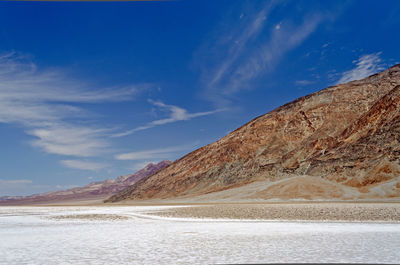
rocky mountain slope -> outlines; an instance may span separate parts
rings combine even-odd
[[[142,169],[133,174],[121,176],[113,180],[107,180],[100,182],[94,182],[82,187],[73,188],[68,190],[51,192],[47,193],[28,196],[16,196],[0,197],[0,205],[9,205],[32,204],[41,204],[66,203],[94,201],[101,201],[110,196],[119,192],[132,185],[138,181],[143,179],[169,165],[171,161],[164,160],[156,164],[151,163]]]
[[[224,199],[343,199],[384,199],[400,197],[400,64],[364,79],[334,86],[295,100],[253,120],[217,141],[192,152],[150,177],[139,181],[127,189],[109,198],[107,202],[130,200],[187,198]]]

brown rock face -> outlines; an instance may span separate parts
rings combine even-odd
[[[293,101],[251,121],[228,135],[215,142],[190,153],[152,176],[142,180],[122,192],[111,197],[108,201],[112,202],[128,199],[139,200],[197,196],[243,186],[256,181],[273,182],[288,179],[278,186],[271,187],[257,193],[257,199],[273,198],[276,193],[282,198],[297,198],[295,194],[301,194],[302,199],[307,197],[303,191],[290,192],[295,188],[305,187],[322,198],[340,198],[345,190],[352,190],[356,195],[346,194],[345,198],[383,198],[400,196],[398,185],[400,173],[400,64],[389,69],[361,80],[331,87]],[[329,191],[331,184],[337,191]],[[318,187],[324,188],[326,192],[318,191]],[[320,181],[309,181],[317,177]],[[306,176],[304,182],[299,176]],[[294,184],[289,178],[296,178]],[[382,184],[382,191],[377,189]],[[288,194],[281,194],[286,189]]]
[[[83,187],[79,187],[63,191],[58,191],[28,196],[6,197],[0,198],[0,205],[12,205],[33,204],[66,203],[71,203],[81,201],[103,200],[108,197],[121,191],[132,185],[138,181],[145,178],[171,164],[171,161],[164,160],[156,164],[151,163],[142,169],[133,174],[118,177],[114,180],[109,180],[91,183]]]

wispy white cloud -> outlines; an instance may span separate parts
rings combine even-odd
[[[352,62],[356,65],[356,67],[350,70],[343,73],[337,84],[349,82],[355,80],[359,80],[369,76],[375,73],[384,69],[381,58],[380,59],[381,52],[376,52],[378,53],[367,54],[363,55],[358,59]]]
[[[72,184],[68,185],[56,185],[55,188],[59,190],[65,190],[79,187],[79,185],[75,185]]]
[[[315,83],[315,81],[309,80],[296,80],[295,83],[297,85],[303,86],[308,85]]]
[[[0,186],[7,185],[22,185],[31,184],[32,182],[32,180],[22,179],[18,179],[10,180],[0,179],[0,184],[1,184]]]
[[[298,25],[291,25],[287,23],[282,24],[279,30],[273,30],[268,41],[262,45],[256,50],[234,70],[229,79],[225,85],[225,94],[230,94],[235,93],[242,89],[247,87],[248,82],[259,76],[262,73],[272,70],[286,53],[299,45],[313,32],[322,20],[322,16],[318,15],[306,17],[302,24]]]
[[[175,154],[179,152],[185,151],[192,150],[199,144],[197,142],[189,145],[174,146],[172,147],[160,148],[156,149],[144,150],[132,152],[119,154],[115,156],[115,159],[120,160],[160,160],[169,159]]]
[[[147,166],[147,165],[151,163],[155,164],[159,163],[155,160],[151,161],[147,160],[146,161],[138,162],[134,164],[131,168],[131,170],[138,171],[142,169]]]
[[[9,197],[18,196],[28,196],[34,194],[40,194],[46,192],[51,192],[55,190],[75,188],[73,187],[79,187],[76,185],[47,185],[35,184],[32,180],[24,179],[15,179],[11,180],[5,179],[0,179],[0,197],[7,196],[5,197],[11,196]]]
[[[61,162],[64,166],[75,169],[86,170],[94,171],[102,169],[106,167],[107,165],[103,163],[92,162],[79,160],[61,160]]]
[[[168,148],[156,149],[141,151],[125,153],[119,154],[114,157],[118,160],[134,160],[153,159],[160,159],[168,156],[172,153],[183,150],[181,149],[183,148],[175,147],[170,147]]]
[[[15,52],[10,52],[0,55],[0,99],[4,100],[28,102],[34,103],[49,102],[94,102],[115,101],[130,100],[133,95],[141,88],[136,86],[120,88],[114,87],[92,90],[88,89],[88,85],[80,80],[75,80],[66,76],[61,70],[39,70],[38,67],[24,56]]]
[[[320,12],[315,12],[311,15],[307,14],[303,17],[301,23],[292,21],[290,18],[283,18],[276,22],[276,17],[270,20],[271,15],[276,10],[282,7],[279,1],[268,1],[261,9],[261,11],[253,13],[249,12],[246,19],[232,19],[230,20],[225,17],[221,27],[215,31],[215,38],[207,38],[212,40],[202,46],[195,56],[195,63],[199,64],[202,71],[202,79],[205,90],[205,94],[207,98],[215,103],[219,106],[229,106],[235,94],[242,90],[249,89],[252,81],[266,73],[271,72],[287,53],[302,44],[317,28],[328,16]],[[231,25],[229,29],[225,29],[227,24]]]
[[[247,43],[253,38],[259,34],[263,28],[267,17],[275,5],[275,1],[269,1],[264,7],[263,9],[256,14],[250,20],[245,22],[245,26],[239,31],[230,32],[229,34],[235,37],[228,38],[234,43],[228,46],[227,57],[222,62],[215,70],[212,74],[211,79],[208,85],[212,86],[217,83],[227,74],[234,63],[242,53],[245,48]],[[225,35],[220,38],[227,38]]]
[[[0,123],[15,123],[24,126],[27,133],[35,137],[32,144],[51,154],[65,155],[83,157],[99,155],[109,144],[104,138],[104,129],[89,125],[83,125],[82,121],[92,124],[86,110],[78,106],[74,103],[98,103],[116,101],[130,100],[142,87],[133,87],[95,89],[90,85],[80,80],[75,80],[59,70],[47,69],[40,69],[24,56],[15,52],[0,54]]]
[[[186,109],[173,105],[168,105],[160,101],[149,100],[149,103],[169,113],[169,115],[167,118],[155,120],[150,122],[146,124],[124,132],[112,135],[112,137],[121,137],[129,135],[134,133],[140,131],[152,128],[158,126],[166,124],[173,123],[179,121],[186,121],[198,117],[210,115],[223,111],[225,109],[219,109],[210,111],[193,113],[189,113]]]
[[[32,180],[24,179],[0,179],[0,197],[3,196],[17,196],[31,194],[33,193],[42,191],[47,189],[47,190],[51,187],[48,185],[35,185]]]
[[[81,126],[61,125],[57,124],[40,128],[29,130],[27,133],[36,137],[32,142],[33,145],[39,147],[47,153],[72,156],[85,157],[95,156],[103,153],[103,152],[110,144],[102,138],[103,130],[90,128]]]

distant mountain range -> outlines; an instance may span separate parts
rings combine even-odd
[[[115,202],[127,200],[170,199],[191,200],[195,198],[207,200],[235,200],[298,199],[359,200],[396,199],[400,197],[400,64],[389,69],[361,80],[333,86],[312,94],[297,99],[253,120],[217,141],[192,152],[147,178],[143,178],[128,188],[112,196],[105,202]]]
[[[92,202],[96,201],[101,202],[108,197],[121,191],[132,185],[138,181],[150,176],[151,175],[169,165],[171,161],[164,160],[156,164],[151,163],[142,169],[133,174],[121,176],[113,180],[107,180],[99,182],[94,182],[82,187],[73,188],[63,191],[57,191],[27,196],[8,196],[0,197],[0,205],[41,204],[56,204],[63,203]]]

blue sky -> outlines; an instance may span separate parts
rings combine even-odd
[[[400,1],[188,1],[182,0],[169,2],[97,2],[90,3],[0,2],[0,195],[24,195],[77,186],[134,172],[148,163],[167,159],[174,160],[193,150],[216,140],[250,120],[296,98],[338,83],[362,78],[400,62]]]

